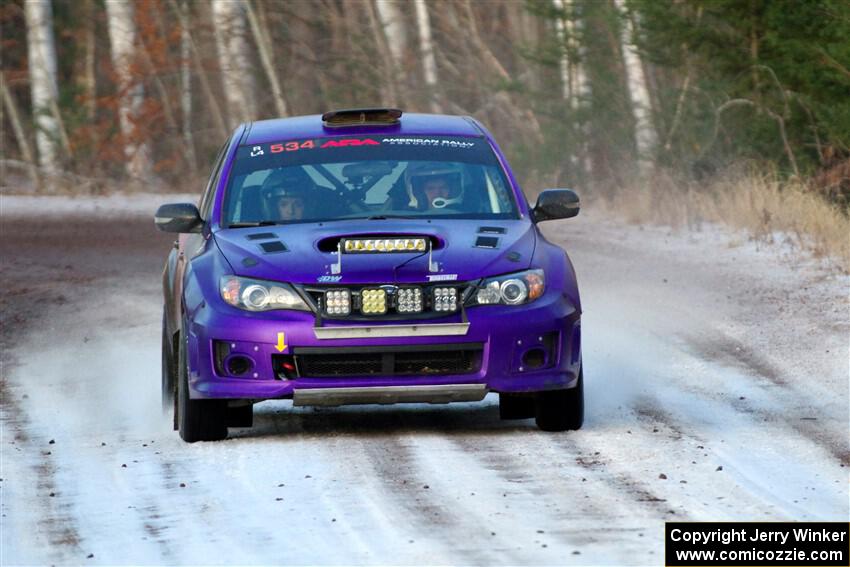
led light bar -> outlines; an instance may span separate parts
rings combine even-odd
[[[351,295],[349,290],[345,289],[338,289],[334,290],[329,290],[325,292],[325,312],[330,315],[349,315],[351,311]]]
[[[428,247],[426,238],[410,238],[403,237],[397,238],[342,239],[342,248],[345,253],[386,253],[409,252],[425,252]]]
[[[361,312],[368,315],[379,314],[385,314],[387,311],[387,297],[386,292],[382,289],[363,289],[360,294],[361,298]]]
[[[396,297],[396,311],[400,313],[420,313],[423,309],[423,296],[420,288],[399,288]]]
[[[457,289],[452,287],[435,287],[433,290],[433,307],[435,311],[442,312],[452,312],[457,310],[457,302],[458,298],[457,293]]]

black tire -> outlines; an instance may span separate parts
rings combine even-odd
[[[500,419],[505,420],[526,419],[535,417],[535,394],[521,394],[499,393],[499,409]]]
[[[177,366],[174,356],[172,339],[168,333],[166,323],[166,316],[164,310],[162,325],[162,350],[161,354],[162,362],[161,392],[162,410],[164,414],[169,414],[174,410],[174,406],[176,387]]]
[[[215,441],[225,439],[227,435],[227,400],[192,400],[189,395],[188,376],[188,369],[186,353],[187,348],[185,334],[181,332],[178,360],[178,373],[177,418],[180,437],[185,441],[191,443],[198,441]]]
[[[580,368],[577,387],[571,389],[555,390],[538,393],[536,407],[536,424],[540,430],[556,432],[579,429],[583,426],[584,410],[583,381],[583,369]]]

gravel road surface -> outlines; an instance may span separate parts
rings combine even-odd
[[[160,271],[172,238],[155,232],[152,220],[134,210],[90,209],[45,217],[33,214],[46,203],[5,199],[0,250],[2,329],[2,452],[0,564],[157,564],[282,563],[305,564],[662,564],[664,520],[847,520],[850,449],[848,443],[849,279],[798,257],[784,245],[759,246],[711,227],[693,233],[620,225],[597,211],[546,226],[546,234],[569,250],[583,293],[587,418],[582,431],[556,434],[538,432],[532,421],[500,422],[495,395],[478,404],[295,409],[286,400],[256,405],[254,428],[237,430],[224,442],[184,445],[159,410]]]

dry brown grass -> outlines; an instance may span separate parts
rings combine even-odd
[[[778,233],[789,236],[794,244],[818,257],[829,257],[842,272],[850,273],[850,218],[848,212],[828,202],[820,195],[810,190],[802,183],[783,181],[772,175],[743,174],[706,184],[682,183],[663,175],[656,176],[651,183],[621,189],[614,195],[603,199],[605,207],[632,222],[654,222],[677,227],[697,227],[704,222],[716,222],[747,231],[755,239],[772,242]]]

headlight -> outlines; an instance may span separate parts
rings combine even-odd
[[[545,276],[543,270],[538,269],[485,279],[476,291],[472,293],[467,301],[468,306],[493,304],[512,305],[519,305],[531,302],[542,296],[545,290]]]
[[[223,276],[220,281],[220,289],[221,295],[225,302],[232,306],[249,311],[263,311],[287,309],[310,311],[309,307],[290,285],[285,283],[265,281],[232,276]]]

